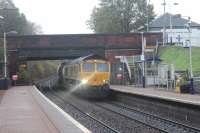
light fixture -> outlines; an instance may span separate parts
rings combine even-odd
[[[84,79],[80,82],[83,84],[85,84],[89,81],[85,79]]]

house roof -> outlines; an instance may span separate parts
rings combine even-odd
[[[170,27],[170,17],[171,15],[172,26],[175,27],[186,27],[184,26],[188,23],[188,19],[182,18],[181,15],[174,15],[167,13],[166,14],[159,17],[150,23],[149,27],[152,28],[159,28],[163,27],[164,24],[166,27]],[[191,22],[190,26],[193,27],[200,27],[200,24],[196,23],[192,21]]]

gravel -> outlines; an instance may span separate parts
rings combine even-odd
[[[100,104],[109,101],[98,101],[79,98],[75,97],[76,96],[70,95],[64,91],[57,91],[56,94],[60,97],[61,97],[66,100],[65,101],[69,102],[91,116],[97,119],[103,123],[119,132],[128,133],[155,133],[160,132],[160,131],[154,128],[148,126],[137,121],[132,120],[128,118],[104,109],[95,104],[96,103]],[[107,132],[111,132],[98,123],[93,120],[90,119],[82,113],[70,105],[66,103],[52,95],[52,93],[46,93],[47,96],[54,102],[59,106],[61,107],[68,113],[78,121],[86,127],[93,132],[98,133]]]

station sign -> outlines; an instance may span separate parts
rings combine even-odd
[[[153,49],[147,48],[149,49],[144,49],[144,52],[154,52],[154,49]]]
[[[18,81],[18,75],[12,75],[12,80],[16,81],[17,79]]]
[[[140,57],[141,61],[144,61],[145,59],[144,55],[141,55]]]
[[[25,64],[21,64],[20,67],[23,68],[27,68],[27,65]]]
[[[122,74],[117,74],[117,77],[115,77],[119,80],[122,80],[123,77]]]

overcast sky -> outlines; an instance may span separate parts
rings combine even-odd
[[[44,33],[45,34],[72,34],[85,33],[89,33],[93,32],[86,26],[86,20],[88,20],[92,11],[93,7],[98,4],[98,0],[12,0],[15,4],[20,10],[20,11],[26,15],[27,19],[31,21],[36,23],[41,26]],[[181,14],[184,16],[190,16],[192,20],[198,23],[200,23],[200,13],[199,15],[200,10],[199,6],[200,4],[200,0],[166,0],[167,5],[166,7],[166,11],[175,14]],[[162,14],[163,12],[163,6],[160,4],[163,3],[163,0],[151,0],[151,3],[153,3],[155,10],[155,11],[158,16]],[[176,6],[173,6],[174,1],[180,4]]]

